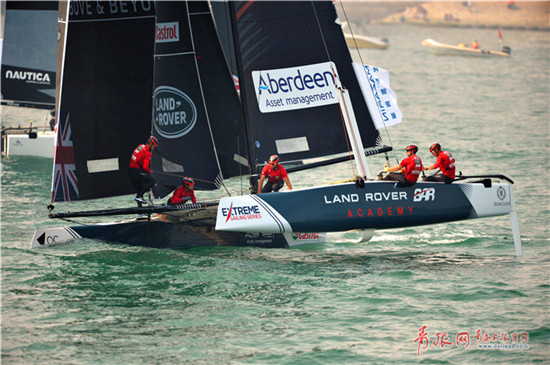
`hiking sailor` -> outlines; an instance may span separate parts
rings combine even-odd
[[[389,168],[385,169],[385,172],[392,172],[404,169],[403,173],[391,173],[386,176],[383,180],[389,180],[398,181],[398,186],[405,187],[414,185],[417,181],[420,174],[422,170],[422,162],[420,158],[416,155],[418,148],[415,144],[409,144],[406,149],[407,158],[403,159],[400,164]]]
[[[155,179],[151,176],[150,163],[152,156],[152,152],[158,145],[158,139],[151,135],[146,144],[141,144],[136,147],[132,154],[129,166],[129,175],[136,189],[136,195],[135,200],[138,204],[139,207],[147,203],[142,196],[147,192],[155,185]],[[148,205],[152,205],[151,201]]]
[[[168,201],[169,206],[170,205],[180,204],[184,204],[191,199],[192,203],[197,202],[194,192],[194,184],[195,184],[193,179],[185,176],[182,180],[182,184],[175,190],[172,196]]]
[[[284,167],[279,164],[279,158],[276,154],[269,157],[269,164],[265,166],[262,170],[260,179],[258,185],[258,189],[257,193],[260,194],[260,193],[275,192],[279,191],[284,185],[286,183],[288,190],[292,190],[292,186],[289,179],[286,171]],[[262,190],[263,181],[267,175],[268,181]]]
[[[451,154],[447,151],[442,151],[439,143],[435,143],[431,145],[429,150],[433,156],[437,158],[436,163],[432,165],[427,167],[423,167],[423,170],[430,170],[439,168],[442,174],[438,173],[425,178],[425,181],[429,181],[442,182],[448,184],[452,183],[455,178],[455,160]]]

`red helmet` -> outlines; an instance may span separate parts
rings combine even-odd
[[[158,147],[158,139],[156,137],[152,136],[150,136],[148,142],[150,142],[156,147]]]
[[[414,144],[409,144],[406,148],[405,147],[406,151],[414,151],[415,154],[418,150],[418,147]]]
[[[433,152],[435,148],[436,149],[440,150],[441,148],[440,144],[436,142],[437,143],[432,144],[430,148],[429,149],[430,152]]]
[[[194,184],[195,184],[193,179],[189,177],[184,177],[182,180],[183,184],[189,186],[194,186]]]
[[[271,157],[270,155],[269,162],[271,164],[275,164],[279,162],[279,157],[276,155],[272,155]]]

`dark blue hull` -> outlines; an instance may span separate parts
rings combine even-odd
[[[229,231],[247,231],[280,233],[289,232],[332,232],[359,229],[388,229],[441,223],[476,218],[509,214],[511,209],[511,189],[509,184],[495,183],[457,183],[449,184],[420,182],[411,187],[398,187],[395,182],[377,181],[369,181],[362,188],[353,183],[347,183],[300,190],[247,196],[222,198],[218,208],[217,229]]]
[[[214,231],[214,220],[203,220],[196,222],[174,223],[159,221],[138,220],[134,221],[44,229],[36,231],[30,247],[49,247],[65,245],[76,239],[84,238],[114,243],[157,248],[184,248],[218,246],[230,246],[276,248],[290,247],[283,234],[264,233],[226,232]]]

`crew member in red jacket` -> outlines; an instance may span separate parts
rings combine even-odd
[[[129,175],[136,189],[136,195],[135,199],[140,207],[147,203],[142,196],[155,185],[155,179],[151,176],[150,163],[152,156],[152,152],[158,145],[158,140],[153,136],[151,136],[146,144],[141,144],[135,148],[132,154],[129,166]]]
[[[453,182],[455,178],[455,160],[451,154],[447,151],[442,151],[439,143],[433,143],[429,149],[433,156],[437,158],[436,163],[432,165],[427,167],[423,167],[423,170],[430,170],[439,168],[442,174],[437,173],[428,177],[424,180],[429,181],[443,182],[449,184]]]
[[[265,166],[262,170],[261,176],[258,185],[258,189],[257,193],[277,192],[283,187],[286,182],[288,190],[292,190],[292,186],[289,179],[286,171],[284,167],[279,164],[279,158],[276,154],[269,157],[269,164]],[[262,190],[263,183],[266,176],[268,177],[268,181]]]
[[[184,204],[189,200],[191,200],[193,204],[197,202],[194,192],[194,184],[195,184],[193,179],[185,176],[182,180],[182,185],[177,188],[174,192],[172,197],[168,200],[168,204]]]
[[[420,174],[422,170],[422,160],[416,155],[418,148],[415,144],[411,144],[406,147],[406,153],[408,157],[402,160],[400,164],[389,168],[386,170],[390,172],[397,171],[403,169],[403,173],[391,173],[386,176],[383,180],[389,180],[398,181],[398,185],[402,187],[412,186],[416,183]]]

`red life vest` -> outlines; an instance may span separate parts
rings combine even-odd
[[[422,162],[420,158],[416,155],[413,154],[408,157],[402,160],[400,164],[405,170],[405,177],[408,181],[412,182],[416,182],[422,170]]]
[[[286,170],[283,166],[279,164],[277,170],[273,169],[271,165],[266,165],[262,170],[262,171],[261,175],[266,176],[270,182],[274,183],[284,179],[284,178],[288,176]]]
[[[135,168],[144,170],[148,173],[151,173],[149,166],[152,155],[150,151],[148,146],[144,144],[139,144],[133,152],[131,158],[129,168]]]
[[[440,151],[440,152],[437,158],[436,165],[436,169],[438,166],[442,173],[452,179],[456,178],[455,177],[455,160],[454,158],[449,152],[445,151]]]
[[[183,199],[187,197],[191,197],[192,202],[195,203],[197,202],[194,192],[194,190],[192,191],[187,190],[183,185],[177,188],[170,200],[172,204],[177,204],[182,203]]]

